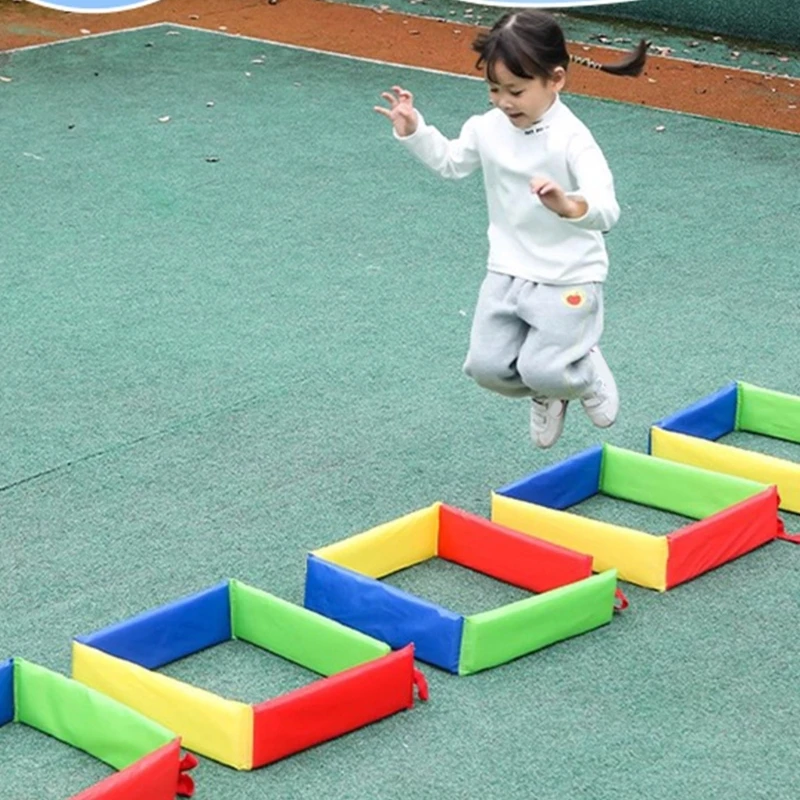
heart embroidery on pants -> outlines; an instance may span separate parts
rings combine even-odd
[[[585,294],[581,289],[571,289],[563,293],[562,298],[565,304],[573,308],[579,308],[584,304],[586,299]]]

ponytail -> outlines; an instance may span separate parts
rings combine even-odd
[[[586,57],[570,54],[569,58],[570,62],[590,68],[595,69],[614,75],[635,77],[640,75],[644,68],[647,57],[647,51],[651,43],[642,39],[634,51],[619,61],[611,64],[603,64]]]

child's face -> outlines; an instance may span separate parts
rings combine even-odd
[[[503,62],[498,61],[494,67],[496,83],[488,80],[490,102],[505,113],[513,125],[518,128],[528,128],[540,119],[551,106],[565,82],[566,74],[563,68],[557,66],[553,78],[523,78],[511,73]]]

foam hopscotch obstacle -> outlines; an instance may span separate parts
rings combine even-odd
[[[413,706],[415,684],[422,699],[428,698],[424,677],[414,668],[413,646],[394,653],[386,644],[234,579],[73,641],[73,677],[118,700],[181,735],[186,748],[241,770],[257,768]],[[308,685],[255,705],[230,700],[152,670],[231,639],[243,640],[324,676]]]
[[[137,797],[152,800],[174,800],[176,794],[187,797],[193,795],[194,783],[188,773],[198,762],[191,754],[181,758],[181,741],[173,732],[135,712],[126,706],[78,682],[22,659],[15,658],[0,662],[0,727],[16,721],[51,736],[100,760],[119,771],[74,796],[71,800],[132,800]]]
[[[307,562],[305,606],[398,648],[413,642],[418,659],[463,676],[493,667],[570,637],[592,630],[612,620],[617,593],[616,572],[612,569],[593,577],[591,558],[527,537],[447,505],[438,503],[310,553]],[[488,612],[464,616],[381,582],[379,578],[438,557],[539,594]]]
[[[715,440],[735,431],[742,431],[800,443],[800,398],[740,382],[733,382],[719,391],[656,423],[650,430],[650,452],[655,456],[778,486],[782,509],[800,513],[800,464],[720,443]]]
[[[617,568],[620,579],[663,592],[748,552],[782,535],[782,528],[778,514],[778,496],[776,487],[602,444],[502,488],[492,494],[492,519],[500,524],[593,556],[595,572]],[[696,521],[663,537],[585,517],[566,509],[599,494],[679,514]]]

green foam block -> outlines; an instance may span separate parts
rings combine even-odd
[[[745,479],[701,469],[676,462],[668,461],[604,444],[603,463],[600,481],[600,491],[609,496],[675,513],[693,519],[704,519],[763,491],[764,485]]]
[[[15,720],[52,736],[91,755],[118,770],[124,769],[151,752],[176,739],[176,734],[134,712],[123,705],[71,679],[20,659],[14,658]]]
[[[774,391],[739,382],[738,387],[738,394],[736,428],[742,431],[769,436],[793,442],[800,443],[800,397]]]
[[[470,616],[465,619],[458,674],[465,675],[499,665],[557,642],[609,623],[613,615],[617,576],[616,570],[609,570],[597,575],[494,610]]]
[[[230,584],[233,637],[248,642],[324,676],[329,676],[380,657],[392,651],[389,646],[361,633],[262,591],[233,580]]]

